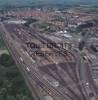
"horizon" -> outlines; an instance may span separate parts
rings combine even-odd
[[[66,3],[71,4],[83,4],[81,3],[86,4],[88,4],[86,3],[91,4],[96,4],[96,2],[98,2],[97,0],[81,0],[83,1],[79,0],[59,0],[61,1],[53,0],[2,0],[4,1],[0,0],[0,6],[4,7],[5,6],[32,6],[34,4],[38,4],[36,5],[40,4],[38,5],[43,4],[65,4],[63,3],[68,4]],[[89,1],[89,2],[88,3],[88,1]]]

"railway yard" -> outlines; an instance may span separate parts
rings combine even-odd
[[[43,97],[48,95],[49,96],[55,100],[97,100],[98,98],[98,88],[95,84],[95,82],[93,76],[93,70],[97,69],[98,65],[97,63],[98,57],[98,39],[98,33],[97,35],[98,29],[97,31],[98,26],[96,22],[94,21],[98,18],[98,14],[89,14],[81,12],[81,10],[76,11],[78,10],[72,12],[72,8],[71,10],[58,11],[58,10],[54,12],[50,11],[48,11],[43,8],[43,10],[39,9],[33,10],[28,9],[26,12],[25,10],[21,11],[15,10],[17,11],[8,11],[1,13],[0,14],[1,21],[0,24],[0,29],[1,35],[6,44],[7,47],[10,53],[15,61],[23,76],[28,85],[29,88],[34,96],[35,100],[43,100]],[[6,15],[8,19],[2,21],[2,17],[6,18]],[[34,22],[31,21],[32,17]],[[14,16],[15,17],[10,17],[10,16]]]

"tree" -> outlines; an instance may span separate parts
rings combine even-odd
[[[13,65],[14,63],[13,59],[12,58],[12,57],[7,54],[5,54],[5,53],[1,55],[0,58],[0,64],[6,67],[9,66]]]
[[[7,96],[7,89],[6,88],[2,88],[0,91],[0,96],[1,94],[4,99],[5,100],[6,100]]]
[[[15,100],[17,99],[13,96],[9,96],[8,95],[7,100]]]

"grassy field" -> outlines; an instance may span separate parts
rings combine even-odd
[[[17,68],[17,67],[14,62],[12,58],[6,48],[1,38],[0,39],[0,100],[34,100],[31,95],[30,92],[27,87],[21,74]]]
[[[1,49],[0,51],[0,55],[6,53],[4,54],[9,54],[8,50],[4,49]]]

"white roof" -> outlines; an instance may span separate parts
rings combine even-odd
[[[63,31],[59,31],[58,33],[63,33]]]
[[[67,30],[64,30],[64,33],[67,33]]]
[[[27,22],[23,20],[9,20],[6,22],[16,24],[23,24]]]
[[[68,34],[64,34],[64,37],[68,38],[72,38],[72,36]]]

